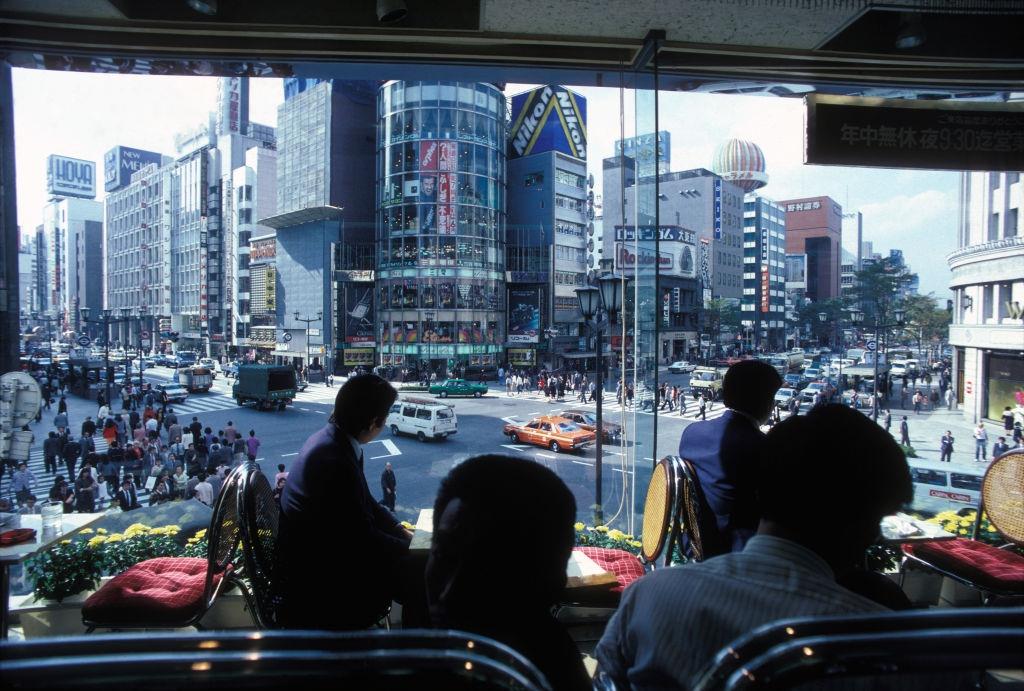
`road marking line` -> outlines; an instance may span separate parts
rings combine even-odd
[[[314,412],[318,414],[325,414],[325,412],[320,410],[315,410],[311,411]]]
[[[541,452],[537,452],[536,455],[542,457],[554,459],[558,457],[555,455]]]
[[[629,474],[633,474],[633,471],[629,470],[625,470],[617,468],[612,468],[613,471],[623,473]]]
[[[254,460],[257,461],[261,461],[266,459],[263,457],[259,457]]]
[[[388,439],[377,439],[368,443],[381,443],[389,453],[372,457],[370,457],[371,460],[399,455],[403,454],[394,443],[394,442]]]
[[[529,413],[529,415],[540,415],[542,411],[537,411]]]
[[[292,452],[294,453],[281,454],[282,459],[284,457],[298,456],[298,452]]]
[[[501,447],[511,449],[515,451],[521,451],[525,449],[529,448],[529,445],[513,444],[502,444]]]
[[[508,424],[518,424],[518,419],[517,421],[518,416],[507,416],[509,417],[504,417],[500,419]]]
[[[594,463],[589,463],[582,461],[576,460],[572,460],[572,463],[576,464],[583,465],[590,467],[594,467]]]
[[[306,412],[310,412],[310,409],[302,407],[295,407],[299,410],[305,411]]]

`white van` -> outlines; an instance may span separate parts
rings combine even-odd
[[[936,513],[947,510],[957,511],[964,508],[979,508],[981,496],[981,486],[986,467],[974,467],[942,462],[908,459],[914,490],[913,509],[923,511]]]
[[[429,438],[443,439],[457,432],[457,417],[452,406],[440,403],[434,400],[409,398],[401,399],[391,406],[387,420],[387,424],[393,435],[407,434],[416,436],[421,442]]]

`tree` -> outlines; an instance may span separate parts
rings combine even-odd
[[[797,326],[810,325],[812,337],[817,343],[831,343],[835,337],[837,326],[841,329],[842,322],[845,318],[843,312],[847,307],[845,301],[840,298],[832,298],[818,302],[810,302],[803,305],[797,310]],[[827,315],[823,323],[819,316],[823,312]]]
[[[934,295],[930,293],[926,296],[912,294],[905,297],[902,304],[906,312],[905,320],[906,326],[917,342],[917,346],[920,351],[924,343],[944,339],[948,334],[948,330],[951,319],[951,315],[946,309],[938,307]]]
[[[704,307],[704,320],[705,332],[712,337],[717,352],[720,334],[723,328],[738,329],[740,325],[740,310],[738,305],[728,299],[720,298],[708,300]]]
[[[903,290],[917,277],[904,266],[891,258],[887,257],[870,263],[856,273],[856,286],[854,290],[855,301],[860,304],[868,316],[877,321],[883,323],[890,318],[890,312]]]

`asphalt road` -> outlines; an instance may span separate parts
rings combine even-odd
[[[474,454],[505,453],[537,461],[557,472],[575,494],[580,521],[592,522],[596,458],[594,449],[557,454],[539,447],[512,444],[501,432],[506,421],[527,422],[534,416],[580,406],[569,394],[563,402],[549,403],[535,393],[509,397],[492,381],[490,394],[481,398],[449,398],[458,418],[458,433],[446,440],[421,442],[410,436],[394,436],[387,431],[366,446],[365,471],[372,493],[380,495],[379,478],[386,462],[392,462],[398,483],[396,511],[401,519],[415,522],[420,509],[431,507],[441,479],[458,463]],[[193,415],[215,431],[223,428],[229,420],[246,435],[251,428],[262,441],[258,461],[266,473],[275,472],[279,462],[289,469],[307,438],[327,422],[340,382],[333,388],[313,383],[286,411],[260,411],[236,405],[230,395],[231,380],[218,375],[211,393],[191,394],[185,403],[172,405],[182,423],[187,425]],[[679,417],[678,412],[658,414],[657,450],[634,445],[633,438],[650,439],[654,418],[649,412],[622,411],[610,393],[605,399],[605,418],[626,426],[627,441],[623,446],[604,445],[603,476],[605,518],[627,514],[621,508],[624,492],[631,501],[634,495],[624,480],[633,477],[629,460],[642,467],[638,475],[635,500],[642,505],[652,459],[676,452],[680,434],[697,410],[691,401],[687,419]],[[168,381],[174,371],[160,366],[146,371],[146,380],[156,383]],[[687,375],[667,375],[668,383],[685,385]],[[716,417],[723,408],[715,403],[708,418]],[[594,409],[593,402],[583,407]]]

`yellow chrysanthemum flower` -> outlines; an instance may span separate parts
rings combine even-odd
[[[607,532],[609,538],[616,540],[622,540],[625,538],[625,534],[621,531],[617,529],[612,529]]]
[[[72,541],[69,539],[63,539],[65,540],[61,540],[61,544],[68,545],[66,544],[71,544]]]
[[[583,531],[586,527],[584,523],[582,522],[576,522],[574,525],[574,529],[578,532]]]
[[[595,530],[599,532],[606,533],[609,531],[608,527],[603,525],[595,526]]]
[[[78,533],[84,535],[93,534],[94,531],[90,528],[84,528]]]
[[[103,528],[98,528],[96,532],[101,535],[105,535],[108,533],[107,529]]]

